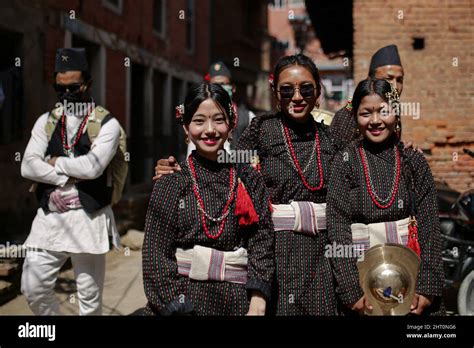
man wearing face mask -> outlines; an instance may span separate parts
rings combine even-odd
[[[379,49],[372,57],[371,59],[369,71],[369,77],[386,80],[396,87],[400,96],[403,89],[403,83],[404,73],[397,47],[396,45],[389,45]],[[330,126],[332,134],[337,138],[345,142],[349,142],[354,139],[356,126],[355,120],[352,114],[352,108],[350,102],[345,107],[338,111],[336,113]]]
[[[54,87],[58,94],[58,102],[55,109],[40,116],[33,127],[32,135],[25,151],[21,167],[22,176],[37,183],[35,190],[39,203],[39,208],[26,241],[27,253],[23,268],[21,287],[30,308],[37,315],[60,315],[58,300],[53,289],[60,269],[70,256],[75,273],[78,295],[80,315],[100,315],[102,311],[102,296],[105,273],[105,256],[109,248],[109,235],[115,246],[119,247],[119,238],[111,206],[113,193],[111,184],[110,163],[118,151],[122,133],[119,122],[100,106],[95,106],[88,92],[92,83],[89,73],[85,50],[81,48],[67,48],[57,50]]]
[[[232,81],[232,74],[226,65],[220,61],[211,64],[208,73],[205,77],[205,80],[211,83],[220,84],[227,92],[233,101],[233,105],[236,112],[236,125],[232,133],[232,138],[231,145],[226,141],[225,148],[226,150],[230,150],[230,146],[234,147],[237,145],[238,139],[248,125],[255,116],[253,112],[248,109],[244,102],[238,105],[235,101],[236,86]],[[188,156],[195,147],[193,143],[188,144],[187,154]]]

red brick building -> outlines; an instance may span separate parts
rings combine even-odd
[[[461,191],[474,187],[474,160],[462,152],[464,148],[474,150],[474,108],[473,71],[474,15],[474,2],[470,0],[451,1],[403,0],[392,2],[380,0],[342,0],[335,2],[328,2],[321,0],[305,0],[306,6],[326,55],[345,50],[353,69],[354,84],[367,77],[371,57],[376,50],[389,44],[397,44],[405,72],[404,87],[402,98],[402,120],[404,127],[404,139],[413,141],[422,147],[426,154],[436,180],[444,181],[454,188]]]
[[[473,0],[461,1],[425,1],[405,0],[395,2],[355,0],[353,8],[354,30],[354,76],[356,82],[366,77],[371,55],[380,47],[392,43],[398,46],[405,74],[402,102],[419,104],[419,117],[401,117],[404,124],[404,139],[411,140],[421,145],[426,152],[431,168],[436,179],[445,181],[451,186],[459,190],[465,190],[474,187],[474,159],[463,153],[462,148],[474,149],[474,89],[473,84],[474,4]]]
[[[324,53],[319,39],[314,30],[309,17],[304,0],[272,0],[268,7],[268,22],[269,34],[274,38],[272,54],[272,64],[276,63],[277,59],[284,55],[291,55],[299,53],[303,53],[312,59],[316,64],[320,72],[324,88],[324,96],[320,101],[321,107],[334,112],[340,109],[344,104],[348,96],[352,94],[353,90],[353,84],[351,66],[348,64],[344,65],[343,57],[347,52],[331,52],[331,56]]]
[[[277,39],[280,44],[281,51],[285,55],[290,55],[298,53],[300,50],[296,39],[294,23],[297,21],[307,22],[310,24],[309,18],[307,15],[304,0],[295,0],[291,1],[287,0],[274,0],[268,5],[269,21],[268,26],[270,35]]]

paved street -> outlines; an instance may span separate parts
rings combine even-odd
[[[125,254],[125,250],[122,251],[114,250],[108,253],[107,258],[107,267],[105,279],[103,313],[105,315],[127,315],[132,313],[146,304],[146,300],[143,289],[141,265],[141,251],[130,251]],[[78,304],[73,273],[72,269],[60,273],[56,288],[56,292],[60,302],[62,312],[67,315],[71,315],[78,314]],[[33,315],[28,307],[24,295],[19,296],[0,307],[0,315]]]

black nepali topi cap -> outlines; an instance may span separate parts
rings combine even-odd
[[[389,45],[379,49],[372,57],[370,65],[370,71],[374,71],[378,67],[389,65],[395,65],[402,66],[397,46],[395,45]]]
[[[62,48],[57,50],[56,54],[55,73],[59,72],[72,71],[82,71],[89,72],[89,68],[86,55],[86,52],[84,48]]]
[[[219,61],[212,64],[211,65],[209,69],[209,73],[210,77],[221,76],[225,76],[230,78],[231,80],[232,76],[231,73],[227,66],[221,61]]]

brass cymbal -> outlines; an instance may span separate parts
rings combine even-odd
[[[420,264],[420,259],[417,254],[410,249],[400,244],[387,243],[374,246],[365,252],[363,260],[358,262],[359,276],[360,284],[369,302],[373,306],[373,310],[367,315],[405,315],[409,313],[412,301],[415,294],[417,277]]]

